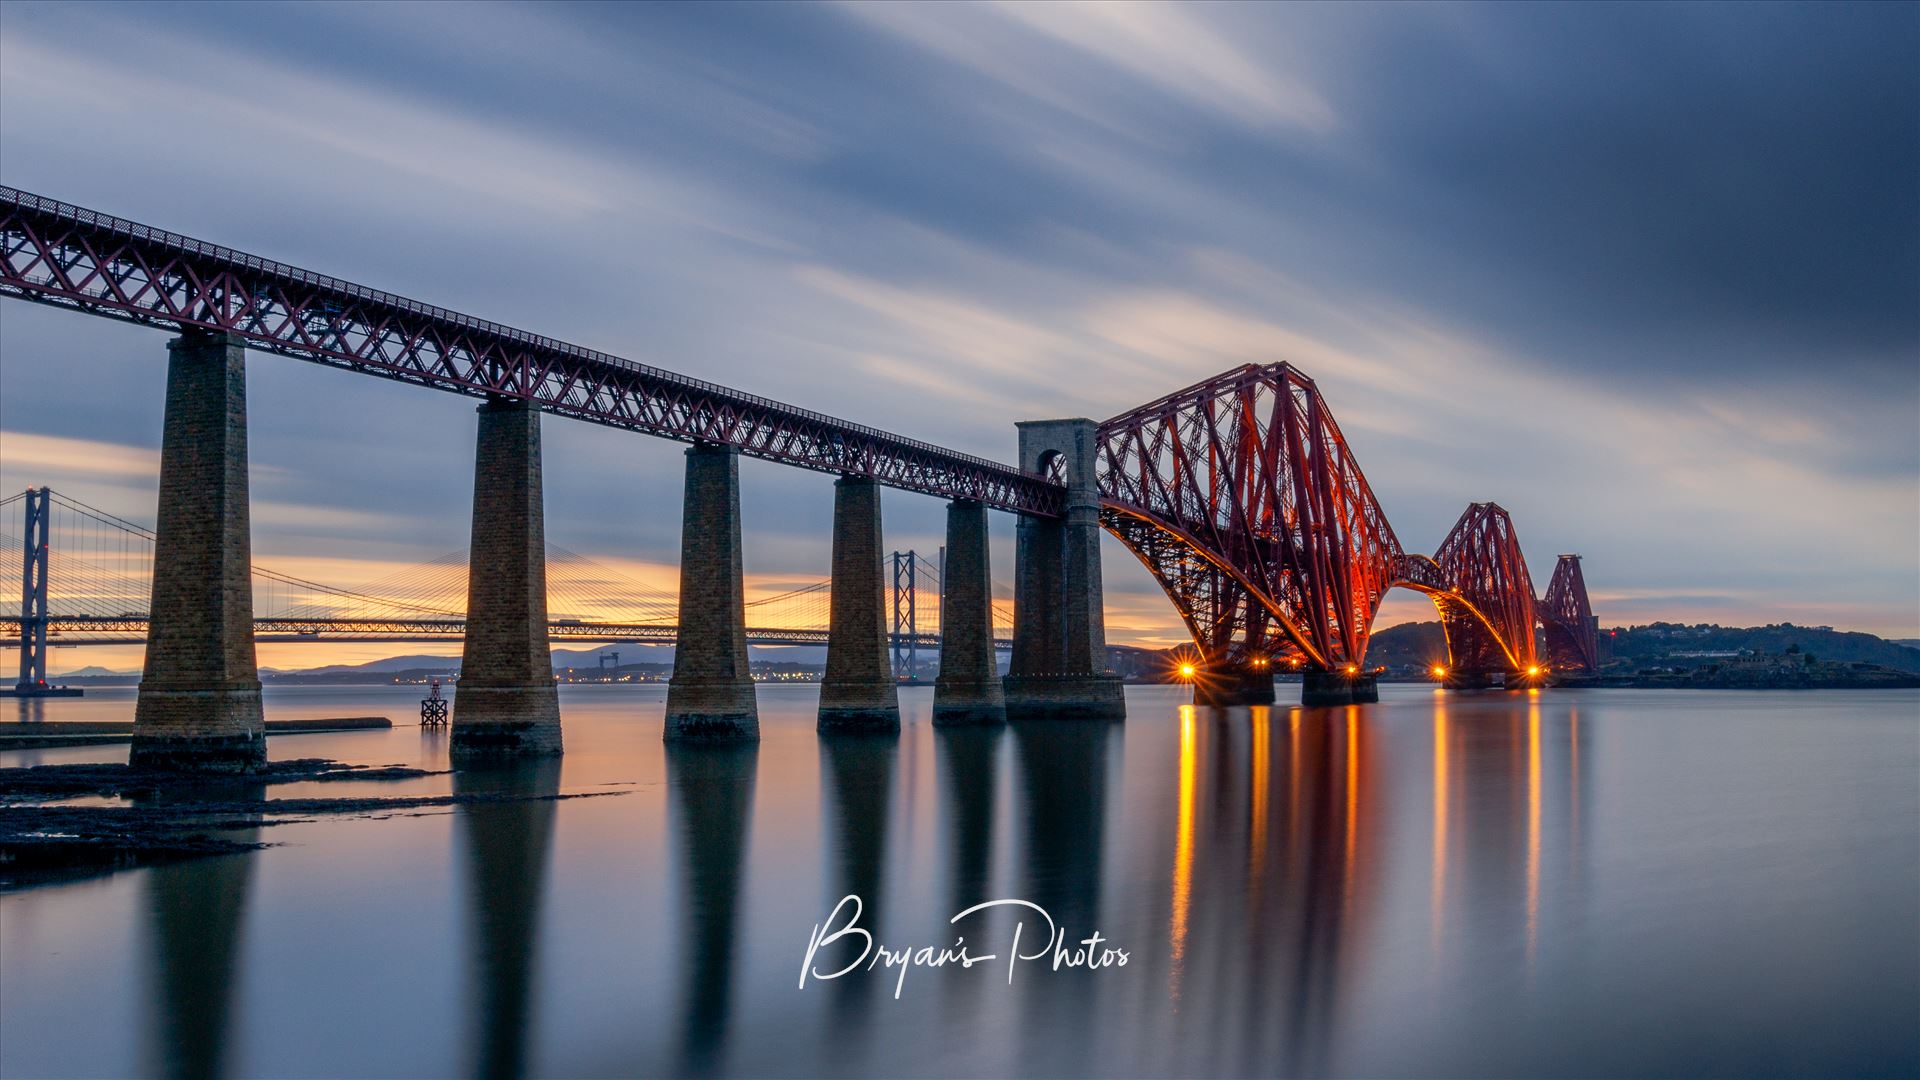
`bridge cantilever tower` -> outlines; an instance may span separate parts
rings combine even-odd
[[[1368,635],[1401,548],[1341,431],[1312,380],[1285,363],[1237,368],[1109,420],[1099,428],[1102,523],[1144,563],[1176,605],[1206,663],[1198,685],[1203,698],[1220,688],[1222,699],[1271,696],[1271,669],[1277,661],[1301,668],[1309,678],[1308,697],[1349,700],[1365,656]]]
[[[1432,556],[1400,556],[1395,565],[1395,583],[1427,594],[1439,610],[1448,645],[1449,660],[1446,678],[1450,685],[1461,687],[1489,685],[1495,675],[1537,684],[1544,670],[1537,657],[1535,629],[1538,620],[1532,582],[1508,512],[1495,503],[1471,504]]]
[[[1559,557],[1547,591],[1539,606],[1547,664],[1552,671],[1591,673],[1600,667],[1598,621],[1592,611],[1581,568],[1581,557],[1576,554],[1564,554]]]
[[[1407,587],[1430,596],[1441,614],[1449,649],[1448,680],[1454,685],[1538,685],[1551,666],[1541,660],[1535,627],[1546,620],[1553,667],[1576,655],[1594,667],[1593,621],[1576,559],[1563,559],[1546,600],[1538,605],[1510,515],[1495,503],[1472,503],[1432,557],[1405,553],[1314,382],[1285,363],[1237,368],[1105,421],[1098,429],[1101,520],[1151,571],[1185,622],[1199,654],[1195,701],[1216,704],[1273,701],[1272,673],[1296,668],[1304,675],[1303,700],[1311,705],[1374,700],[1378,696],[1365,661],[1371,625],[1388,588]]]

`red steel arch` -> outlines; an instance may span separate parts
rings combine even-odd
[[[1315,669],[1327,670],[1363,662],[1372,620],[1388,587],[1399,544],[1313,380],[1284,364],[1241,366],[1109,420],[1098,428],[1097,480],[1103,503],[1102,523],[1143,561],[1172,599],[1203,654],[1213,661],[1244,652],[1259,655],[1294,652]]]

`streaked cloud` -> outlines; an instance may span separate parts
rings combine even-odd
[[[1192,14],[1189,5],[1111,0],[1033,4],[1002,0],[994,7],[1009,17],[1083,51],[1096,55],[1172,93],[1258,126],[1277,123],[1319,130],[1332,126],[1335,118],[1329,105],[1309,87],[1247,54]]]
[[[159,469],[158,450],[104,441],[22,431],[0,431],[0,472],[7,477],[6,490],[33,485],[55,485],[70,477],[102,477],[157,480]]]
[[[1508,505],[1541,577],[1559,550],[1582,550],[1606,619],[1775,618],[1920,634],[1920,199],[1920,106],[1912,48],[1920,18],[1914,5],[1642,6],[1319,5],[337,6],[224,7],[0,4],[0,180],[989,456],[1011,458],[1014,419],[1112,414],[1238,363],[1294,362],[1320,383],[1407,547],[1431,549],[1469,500]],[[249,367],[258,550],[304,576],[349,585],[467,543],[472,403],[258,356]],[[0,481],[47,483],[136,521],[151,519],[164,356],[156,333],[1,301]],[[679,448],[554,420],[547,427],[548,536],[622,573],[670,586],[678,554]],[[755,464],[743,469],[749,570],[758,589],[825,576],[831,480]],[[1109,548],[1110,623],[1116,640],[1176,641],[1180,624],[1141,568]],[[889,495],[889,539],[930,551],[942,535],[937,501]],[[244,152],[183,152],[182,124]],[[996,519],[996,576],[1011,579],[1010,523]],[[1385,618],[1428,617],[1419,599],[1394,597]]]

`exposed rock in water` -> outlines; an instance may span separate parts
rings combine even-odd
[[[406,780],[445,773],[396,765],[377,767],[345,764],[320,757],[271,762],[246,774],[218,774],[187,772],[110,763],[93,763],[0,768],[0,803],[10,804],[29,799],[69,798],[89,795],[130,797],[165,796],[170,799],[209,790],[299,782],[358,780]]]
[[[300,759],[273,763],[240,778],[137,768],[122,764],[79,764],[0,769],[0,892],[52,882],[205,855],[245,852],[271,845],[253,838],[257,829],[308,820],[324,815],[427,811],[459,805],[545,801],[624,794],[620,791],[565,794],[478,793],[418,796],[270,799],[264,794],[268,785],[305,782],[412,780],[446,773],[397,765],[378,767],[349,765],[325,759]],[[53,801],[88,797],[132,799],[128,805],[46,805]]]

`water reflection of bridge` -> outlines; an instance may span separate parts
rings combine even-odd
[[[1579,917],[1591,737],[1577,710],[1537,697],[1463,700],[1437,691],[1431,699],[1376,708],[1220,710],[1182,706],[1173,725],[1020,722],[1006,729],[938,730],[931,745],[936,846],[910,867],[940,882],[926,894],[952,911],[1003,895],[1034,900],[1078,937],[1097,927],[1132,954],[1124,973],[1026,969],[1010,988],[999,970],[910,978],[907,995],[936,996],[946,1038],[983,1070],[1226,1074],[1368,1072],[1366,1012],[1380,985],[1417,986],[1443,966],[1484,994],[1523,1000],[1531,970],[1552,961]],[[650,1060],[689,1075],[727,1071],[736,1035],[752,1028],[739,983],[749,867],[786,856],[758,850],[750,826],[761,776],[757,748],[668,747],[666,804],[677,873],[675,1015],[658,1034],[637,1033]],[[467,1053],[473,1073],[503,1077],[537,1070],[539,936],[552,872],[559,771],[552,762],[455,775],[455,791],[532,797],[534,801],[463,806],[455,816],[468,901],[462,910],[471,962]],[[221,1068],[253,856],[196,861],[152,872],[156,1060],[205,1071]],[[827,893],[857,892],[871,903],[868,926],[900,928],[922,912],[899,912],[900,859],[914,839],[900,777],[918,766],[896,738],[838,737],[822,741],[819,758]],[[914,1050],[884,1037],[891,982],[882,971],[817,987],[835,1044],[880,1072],[906,1067]],[[1019,1026],[991,1050],[971,1046],[967,1018],[1014,1016]]]

